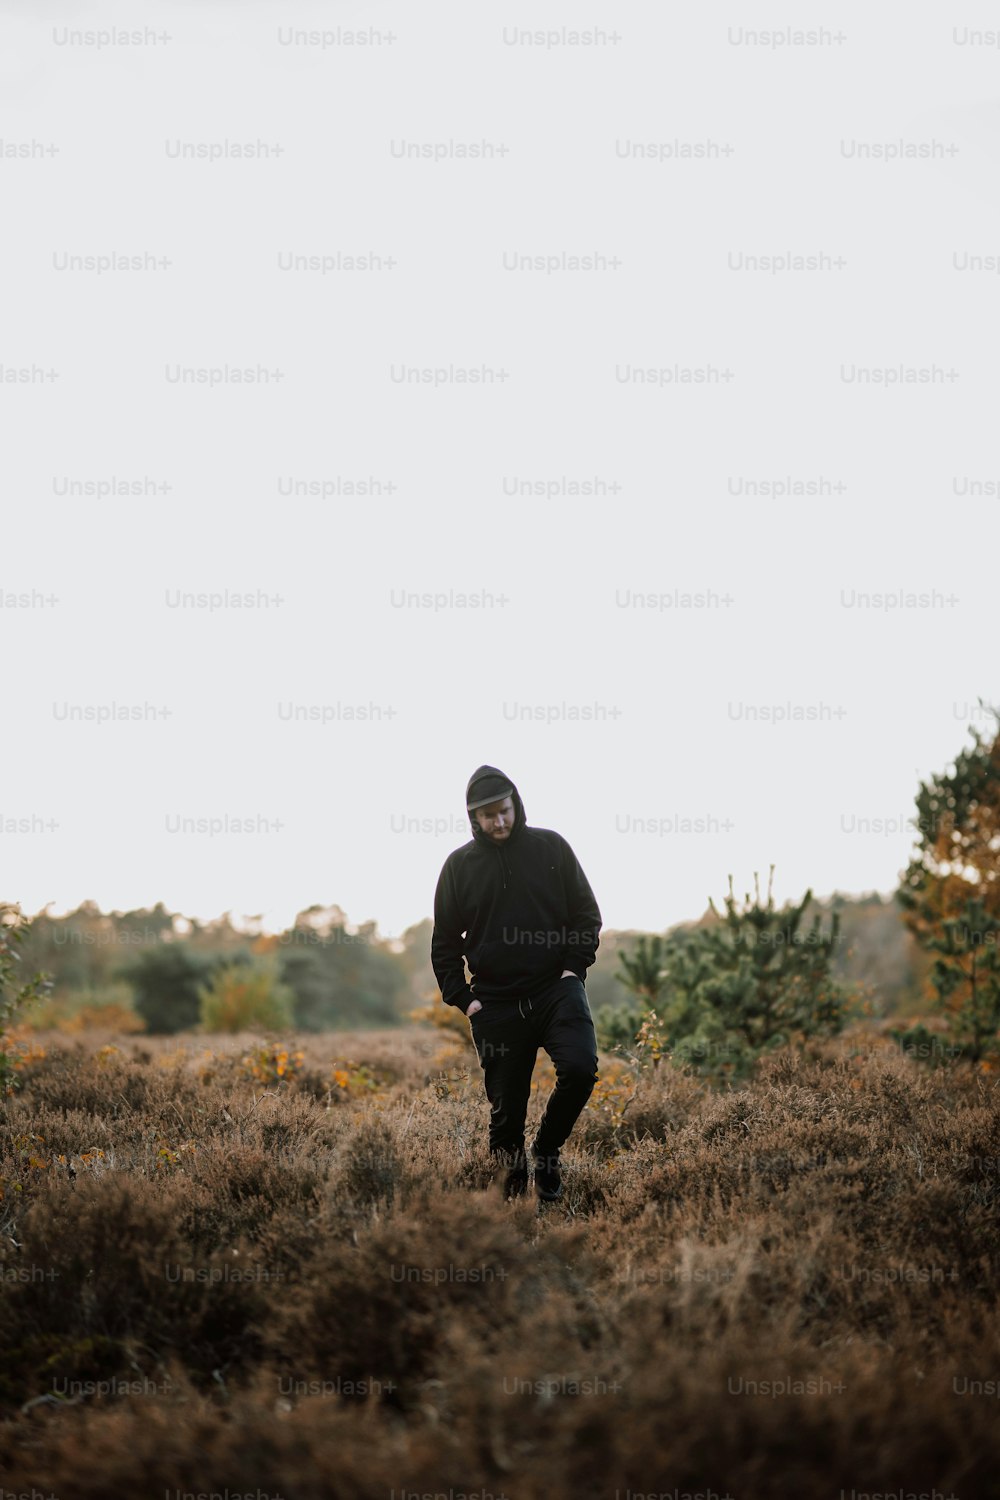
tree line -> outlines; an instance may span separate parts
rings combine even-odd
[[[838,1034],[851,1019],[935,1012],[951,1053],[993,1067],[1000,1020],[1000,712],[992,738],[970,725],[972,740],[946,769],[918,786],[913,854],[894,895],[814,899],[811,891],[778,909],[769,886],[737,901],[732,879],[721,911],[710,896],[704,916],[658,933],[604,931],[587,987],[603,1047],[641,1048],[656,1062],[663,1056],[707,1072],[744,1073],[762,1053],[800,1039]],[[14,903],[0,904],[0,1037],[22,993],[36,1025],[104,1025],[166,1034],[199,1026],[216,1032],[257,1028],[313,1031],[399,1026],[440,1000],[429,959],[431,919],[411,925],[397,940],[380,936],[374,921],[352,928],[340,906],[309,906],[281,934],[262,933],[258,916],[237,929],[229,913],[206,923],[171,912],[163,906],[107,914],[90,900],[61,918],[43,910],[29,920]],[[902,1043],[915,1049],[941,1048],[922,1019],[899,1033]]]

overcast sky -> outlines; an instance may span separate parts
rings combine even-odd
[[[884,17],[848,4],[809,42],[792,7],[674,12],[656,6],[505,8],[246,4],[145,6],[46,7],[4,19],[6,274],[2,467],[10,505],[0,538],[5,773],[0,796],[0,897],[37,908],[166,906],[193,916],[260,914],[276,930],[309,903],[334,903],[392,936],[430,913],[440,864],[468,835],[464,785],[484,760],[515,779],[531,823],[561,831],[581,858],[608,926],[663,929],[776,865],[777,897],[893,889],[910,853],[916,786],[967,745],[980,700],[999,702],[996,593],[1000,111],[994,52],[934,10]]]

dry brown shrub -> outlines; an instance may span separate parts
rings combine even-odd
[[[772,1055],[749,1086],[718,1092],[665,1065],[629,1083],[602,1062],[610,1086],[588,1106],[566,1150],[563,1204],[503,1203],[485,1145],[487,1107],[471,1042],[440,1056],[440,1039],[417,1032],[293,1039],[306,1055],[299,1074],[262,1087],[240,1061],[260,1039],[125,1039],[53,1044],[26,1068],[22,1092],[5,1101],[0,1148],[0,1264],[5,1357],[0,1378],[0,1469],[13,1492],[34,1486],[58,1497],[225,1490],[297,1497],[484,1490],[512,1498],[693,1489],[755,1498],[909,1488],[971,1496],[990,1495],[997,1455],[996,1399],[967,1385],[996,1380],[1000,1103],[996,1082],[955,1066],[925,1071],[896,1051]],[[359,1092],[316,1085],[355,1068]],[[529,1129],[544,1107],[545,1087],[531,1095]]]

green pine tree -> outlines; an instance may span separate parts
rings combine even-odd
[[[622,959],[623,974],[617,975],[642,1005],[641,1039],[655,1059],[662,1051],[704,1073],[722,1076],[745,1073],[762,1053],[810,1037],[835,1035],[843,1026],[849,1010],[850,990],[832,977],[831,968],[840,938],[839,915],[833,912],[829,931],[824,933],[819,912],[805,931],[802,918],[813,896],[810,889],[798,904],[774,907],[772,865],[766,901],[762,901],[756,875],[754,900],[747,895],[742,906],[735,899],[731,875],[723,915],[709,898],[712,921],[642,943],[633,960]]]

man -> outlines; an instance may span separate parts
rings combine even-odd
[[[602,919],[594,894],[569,843],[555,831],[527,826],[523,804],[515,785],[497,768],[484,764],[470,777],[465,798],[473,839],[447,856],[435,892],[431,961],[444,1001],[468,1015],[490,1105],[489,1145],[491,1154],[506,1167],[505,1198],[523,1194],[529,1178],[524,1136],[531,1078],[539,1046],[552,1058],[557,1080],[532,1146],[535,1189],[542,1200],[557,1200],[562,1194],[559,1153],[597,1082],[597,1045],[584,979],[596,956]],[[466,984],[464,959],[468,960],[472,984]]]

